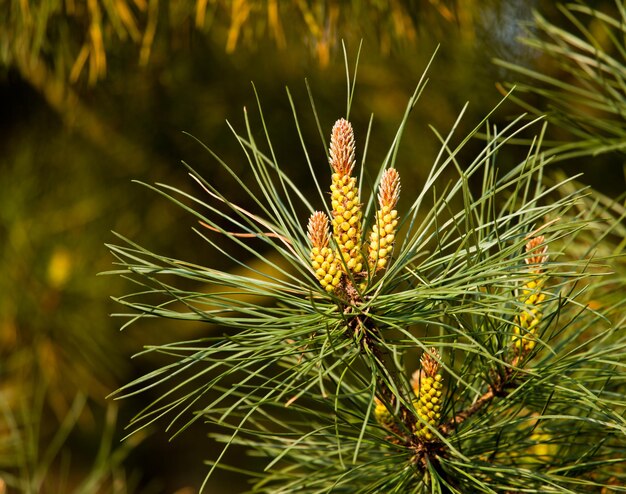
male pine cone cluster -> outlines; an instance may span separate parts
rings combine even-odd
[[[548,261],[547,245],[543,245],[545,240],[544,236],[537,236],[528,241],[525,247],[526,255],[525,262],[530,268],[529,280],[522,287],[519,299],[524,305],[523,309],[515,318],[513,342],[518,352],[525,355],[534,348],[536,343],[536,334],[538,326],[542,318],[542,314],[540,304],[544,302],[546,295],[542,290],[548,277],[544,274],[544,264]]]
[[[354,133],[351,125],[346,119],[339,119],[333,127],[329,152],[329,160],[333,171],[331,184],[332,246],[330,241],[329,228],[329,219],[325,213],[317,211],[310,216],[308,227],[308,237],[312,245],[310,257],[315,276],[326,291],[334,293],[345,275],[347,280],[364,277],[369,273],[365,270],[362,240],[362,211],[356,177],[352,175],[355,165],[355,152]],[[378,197],[379,205],[375,222],[369,237],[367,268],[372,275],[386,266],[390,257],[398,224],[396,206],[400,191],[400,180],[398,172],[392,168],[383,171]]]

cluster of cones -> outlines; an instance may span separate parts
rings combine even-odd
[[[355,163],[355,146],[352,126],[346,119],[339,119],[333,127],[329,153],[329,160],[333,171],[331,186],[331,219],[325,212],[315,211],[309,219],[307,235],[311,243],[310,262],[316,277],[322,287],[328,292],[344,291],[356,282],[361,289],[365,288],[366,280],[387,266],[391,257],[398,223],[398,213],[396,207],[400,192],[400,176],[394,168],[385,169],[381,177],[378,193],[378,207],[371,230],[364,246],[362,226],[363,215],[356,178],[353,174]],[[512,342],[518,356],[526,355],[536,346],[536,332],[542,318],[541,305],[547,296],[542,291],[546,281],[545,267],[548,257],[544,236],[537,236],[527,241],[525,262],[529,270],[529,277],[518,292],[523,308],[514,319]],[[434,440],[433,431],[441,422],[443,379],[440,370],[441,357],[434,348],[424,353],[421,359],[420,369],[413,374],[411,381],[413,392],[412,402],[416,417],[413,433],[424,442]],[[390,404],[375,398],[376,405],[374,413],[378,422],[389,430],[396,430],[397,417],[389,408]]]
[[[311,262],[315,275],[324,289],[329,292],[335,292],[343,284],[363,279],[386,267],[390,259],[398,223],[398,214],[395,208],[400,195],[400,178],[396,169],[390,167],[384,171],[379,184],[378,207],[375,220],[368,238],[366,250],[362,243],[362,211],[356,177],[352,175],[355,165],[355,149],[353,129],[350,123],[344,119],[340,119],[335,124],[332,131],[329,158],[333,170],[331,186],[331,221],[324,212],[316,211],[311,215],[308,225],[308,236],[312,245],[310,254]],[[332,233],[328,228],[332,223]]]

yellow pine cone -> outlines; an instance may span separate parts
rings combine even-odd
[[[356,178],[351,176],[355,163],[355,151],[353,130],[351,124],[346,119],[340,119],[334,125],[331,137],[330,152],[329,160],[334,172],[332,175],[331,192],[332,218],[333,234],[344,263],[347,270],[355,274],[361,273],[363,269],[363,257],[361,253],[361,226],[362,214],[358,188],[356,184]]]
[[[317,278],[324,289],[329,292],[333,292],[335,288],[340,282],[342,274],[340,267],[340,262],[328,245],[329,241],[329,236],[328,231],[329,223],[328,218],[324,212],[316,211],[311,215],[308,225],[308,236],[311,241],[312,245],[310,253],[311,265]]]
[[[415,431],[416,435],[426,441],[434,440],[435,436],[426,424],[435,427],[439,425],[441,417],[443,377],[439,372],[439,361],[440,357],[436,349],[432,349],[424,354],[421,359],[421,369],[413,374],[411,383],[416,397],[413,401],[418,417],[422,420],[417,421]]]
[[[539,236],[533,238],[527,242],[525,248],[527,255],[524,262],[530,267],[531,279],[521,288],[521,295],[519,299],[524,305],[524,309],[515,317],[514,334],[513,341],[517,349],[522,353],[528,353],[535,347],[536,343],[535,335],[538,326],[542,318],[542,313],[539,306],[545,300],[546,296],[542,289],[546,281],[547,277],[543,276],[544,264],[548,260],[547,249],[547,245],[542,245],[545,240],[544,236]]]
[[[530,447],[527,452],[528,457],[531,461],[540,462],[547,462],[554,458],[557,452],[558,446],[552,442],[552,435],[542,432],[540,428],[529,437],[535,444]]]
[[[541,321],[542,317],[542,313],[539,306],[545,299],[545,293],[540,293],[545,282],[545,278],[540,278],[526,283],[522,289],[522,295],[519,299],[526,305],[520,314],[516,316],[514,330],[515,335],[514,340],[516,347],[526,353],[532,350],[536,345],[535,335],[537,327]]]
[[[369,242],[369,261],[370,269],[374,272],[385,268],[389,259],[395,238],[395,234],[397,225],[397,212],[395,209],[391,210],[386,206],[376,212],[376,223],[370,235]]]
[[[361,232],[361,206],[358,200],[358,190],[356,186],[356,178],[347,176],[342,177],[334,172],[331,187],[332,196],[333,230],[334,236],[348,270],[354,273],[360,273],[363,269],[363,261],[360,242]]]
[[[441,415],[442,378],[441,374],[437,374],[433,377],[423,377],[420,381],[420,385],[416,394],[417,399],[413,401],[417,414],[423,421],[435,427],[440,423]],[[426,440],[432,440],[434,436],[430,429],[420,421],[416,426],[416,432],[418,436]]]
[[[374,415],[378,423],[387,429],[392,429],[395,421],[393,416],[382,401],[376,397],[374,397],[375,403]]]
[[[400,189],[400,178],[397,170],[390,168],[383,173],[381,180],[378,198],[379,200],[379,209],[376,213],[376,220],[369,237],[368,258],[368,265],[372,273],[385,268],[389,260],[395,239],[395,235],[398,222],[398,214],[395,208],[399,197]]]

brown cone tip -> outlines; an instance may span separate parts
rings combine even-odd
[[[420,361],[421,365],[421,370],[429,377],[435,377],[439,370],[440,365],[439,361],[441,358],[439,353],[434,347],[425,352],[422,356]]]
[[[330,147],[329,152],[330,155],[329,160],[334,172],[342,176],[351,174],[355,164],[355,153],[354,134],[351,124],[343,118],[336,121],[332,130]]]
[[[440,359],[440,354],[435,348],[431,348],[423,354],[420,360],[420,368],[413,373],[411,379],[411,385],[415,391],[419,390],[420,385],[420,381],[428,377],[434,378],[439,371],[440,367],[438,359]]]
[[[547,254],[548,246],[546,245],[540,246],[546,241],[543,235],[532,238],[532,239],[527,242],[525,248],[527,255],[525,259],[526,264],[533,265],[543,264],[543,263],[547,262],[549,256]]]
[[[380,188],[378,197],[379,199],[379,204],[381,208],[385,206],[389,207],[390,209],[394,209],[398,201],[400,192],[400,176],[396,169],[390,168],[383,173],[380,184]]]
[[[329,239],[328,235],[329,221],[327,216],[324,212],[316,211],[311,216],[308,223],[308,236],[314,247],[321,248],[327,246]]]

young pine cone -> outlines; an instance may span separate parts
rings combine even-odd
[[[390,259],[395,237],[398,221],[398,214],[395,207],[399,198],[400,190],[400,178],[398,172],[393,168],[388,168],[383,174],[381,179],[378,197],[379,201],[379,208],[376,214],[376,218],[375,223],[369,237],[368,260],[369,267],[372,274],[379,270],[384,269]]]
[[[416,435],[425,441],[429,441],[435,438],[430,427],[435,427],[439,425],[441,419],[443,378],[439,371],[440,366],[438,361],[440,357],[438,353],[435,349],[431,349],[429,352],[425,352],[421,359],[421,368],[413,374],[411,382],[416,398],[413,402],[418,416],[421,420],[417,421],[415,431]]]
[[[526,245],[525,249],[527,254],[525,261],[530,268],[529,280],[522,286],[519,300],[525,305],[521,312],[516,317],[513,329],[515,334],[513,340],[518,351],[523,354],[527,354],[535,347],[537,328],[542,319],[541,304],[545,301],[546,295],[542,290],[547,278],[544,274],[544,264],[548,261],[547,245],[541,246],[545,240],[544,236],[533,237]]]
[[[329,246],[329,221],[327,215],[321,211],[316,211],[311,215],[308,225],[308,236],[312,244],[310,255],[311,263],[316,277],[324,289],[329,292],[333,292],[339,283],[342,275],[341,264]]]
[[[333,170],[331,187],[332,217],[333,234],[346,269],[354,274],[359,274],[363,269],[363,257],[361,253],[361,226],[362,214],[358,188],[356,184],[356,178],[351,175],[355,165],[355,150],[353,130],[351,125],[346,119],[340,119],[335,124],[332,131],[330,149],[330,163]]]

